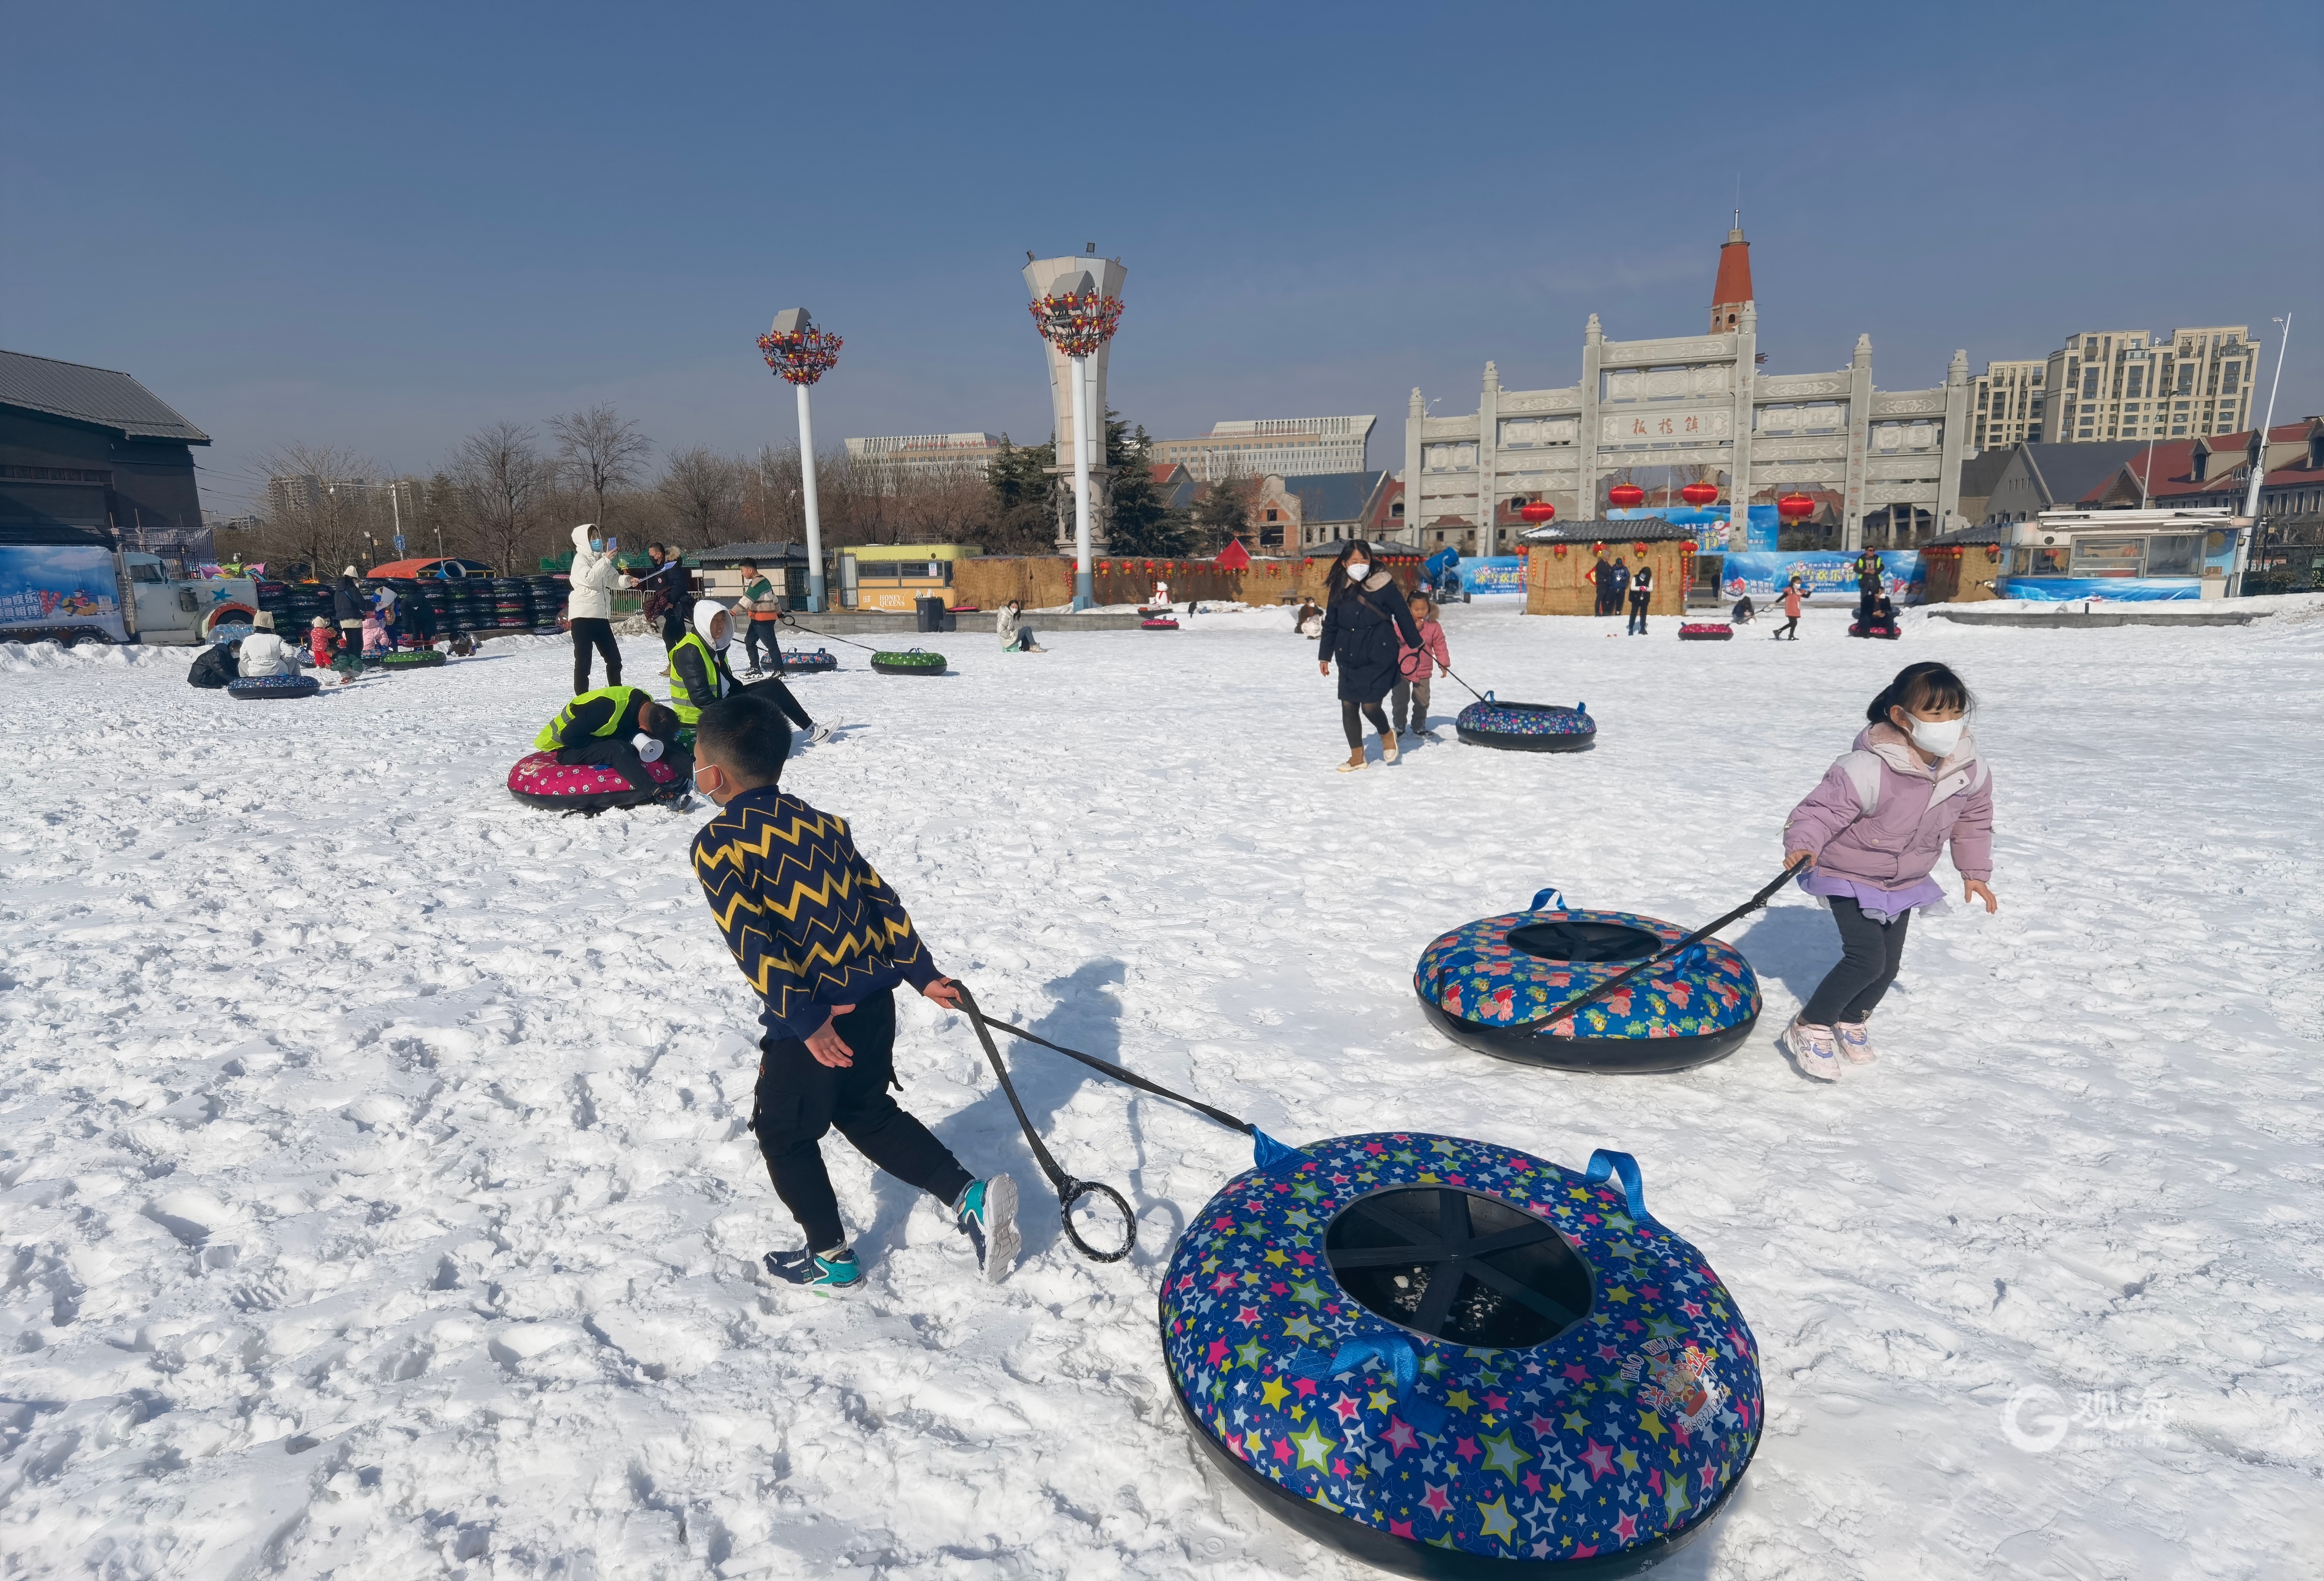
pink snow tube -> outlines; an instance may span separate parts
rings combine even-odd
[[[684,788],[676,772],[666,761],[645,764],[646,774],[655,782],[653,788],[641,791],[632,788],[617,770],[604,766],[560,764],[552,751],[538,751],[521,758],[509,772],[506,787],[518,798],[531,804],[561,810],[588,812],[636,805],[673,796]]]

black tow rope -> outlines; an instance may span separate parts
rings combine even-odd
[[[1636,966],[1581,994],[1548,1014],[1520,1025],[1516,1030],[1545,1026],[1566,1019],[1587,1006],[1617,991],[1620,987],[1662,961],[1684,952],[1725,925],[1766,905],[1771,896],[1809,864],[1807,858],[1790,864],[1748,900],[1703,927],[1648,957]]]
[[[1115,1063],[1059,1045],[1016,1026],[986,1017],[965,985],[953,979],[964,1008],[1037,1161],[1057,1193],[1063,1230],[1074,1246],[1093,1260],[1110,1263],[1121,1260],[1135,1247],[1136,1217],[1122,1194],[1104,1183],[1080,1180],[1067,1173],[1054,1158],[1033,1127],[990,1032],[993,1029],[1065,1055],[1123,1083],[1189,1108],[1224,1126],[1252,1137],[1257,1164],[1265,1167],[1298,1154],[1298,1151],[1275,1140],[1253,1125],[1222,1110],[1157,1085]],[[1106,1251],[1091,1245],[1076,1229],[1073,1218],[1074,1204],[1093,1193],[1110,1200],[1121,1213],[1125,1235],[1119,1250]]]
[[[786,611],[781,617],[778,624],[794,630],[830,640],[835,640],[875,653],[884,651],[829,633],[821,632],[803,626]]]
[[[1444,673],[1460,684],[1481,703],[1487,701],[1485,696],[1451,669],[1450,665],[1442,665]]]

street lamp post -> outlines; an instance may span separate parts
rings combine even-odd
[[[807,309],[792,308],[776,315],[770,332],[758,338],[758,345],[771,372],[794,386],[797,397],[802,468],[802,501],[808,565],[808,610],[818,613],[825,608],[825,581],[821,544],[809,390],[836,363],[843,342],[839,336],[816,327]]]
[[[1028,304],[1042,336],[1069,359],[1072,370],[1071,395],[1074,432],[1074,462],[1075,498],[1076,573],[1073,609],[1086,610],[1093,606],[1090,472],[1094,462],[1095,429],[1087,360],[1111,339],[1123,310],[1120,299],[1099,292],[1089,272],[1059,276],[1047,293]]]

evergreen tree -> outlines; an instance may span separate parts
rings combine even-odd
[[[1055,540],[1050,511],[1051,483],[1045,470],[1055,462],[1055,440],[1038,446],[1020,447],[1013,446],[1004,433],[999,453],[988,465],[987,479],[992,498],[987,521],[977,530],[973,541],[989,552],[1003,554],[1041,554],[1050,552]]]
[[[1197,496],[1191,514],[1195,553],[1215,554],[1231,539],[1247,537],[1250,531],[1250,510],[1258,488],[1253,479],[1231,475],[1204,485]]]
[[[1167,507],[1153,481],[1150,458],[1151,440],[1141,424],[1133,432],[1110,410],[1106,426],[1106,462],[1111,472],[1107,530],[1108,553],[1136,556],[1176,556],[1190,553],[1190,537],[1185,513]]]

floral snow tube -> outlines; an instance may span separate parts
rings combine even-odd
[[[380,668],[391,672],[442,666],[447,661],[445,653],[432,648],[391,652],[380,659]]]
[[[881,651],[873,653],[870,663],[875,672],[889,675],[942,675],[947,662],[943,655],[915,648],[906,651]]]
[[[1731,639],[1733,635],[1731,624],[1727,622],[1693,622],[1681,625],[1678,630],[1679,639],[1689,641],[1722,641]]]
[[[1180,630],[1180,622],[1173,618],[1162,616],[1143,620],[1140,623],[1140,629],[1148,630],[1175,631]]]
[[[231,697],[242,700],[274,700],[311,696],[320,690],[319,683],[310,676],[300,675],[279,675],[255,677],[240,677],[228,682],[225,689]]]
[[[1464,707],[1455,718],[1456,733],[1462,742],[1506,749],[1559,752],[1585,749],[1593,744],[1597,727],[1582,703],[1570,708],[1550,704],[1499,701],[1489,691],[1481,700]]]
[[[537,806],[588,813],[636,805],[677,796],[686,788],[674,768],[666,760],[644,764],[644,770],[654,785],[645,790],[632,789],[619,770],[598,765],[566,765],[558,761],[555,752],[540,751],[521,758],[508,773],[507,787],[518,799]]]
[[[819,648],[810,653],[804,650],[785,651],[781,656],[781,669],[785,675],[820,673],[835,670],[839,661],[825,649]]]
[[[1434,1135],[1392,1133],[1333,1138],[1236,1177],[1194,1217],[1173,1253],[1159,1299],[1161,1339],[1177,1401],[1204,1450],[1264,1507],[1307,1536],[1383,1569],[1421,1577],[1628,1576],[1665,1557],[1708,1529],[1740,1482],[1762,1432],[1762,1389],[1756,1342],[1731,1297],[1696,1248],[1649,1216],[1635,1162],[1600,1150],[1584,1174],[1506,1147]]]
[[[1683,939],[1688,931],[1661,919],[1612,911],[1538,909],[1478,920],[1441,936],[1424,951],[1416,970],[1415,989],[1430,1021],[1449,1037],[1480,1052],[1524,1062],[1585,1071],[1660,1073],[1687,1070],[1724,1057],[1748,1039],[1760,1012],[1761,996],[1753,969],[1730,945],[1709,938],[1661,962],[1609,996],[1554,1024],[1541,1019],[1562,1005]]]

